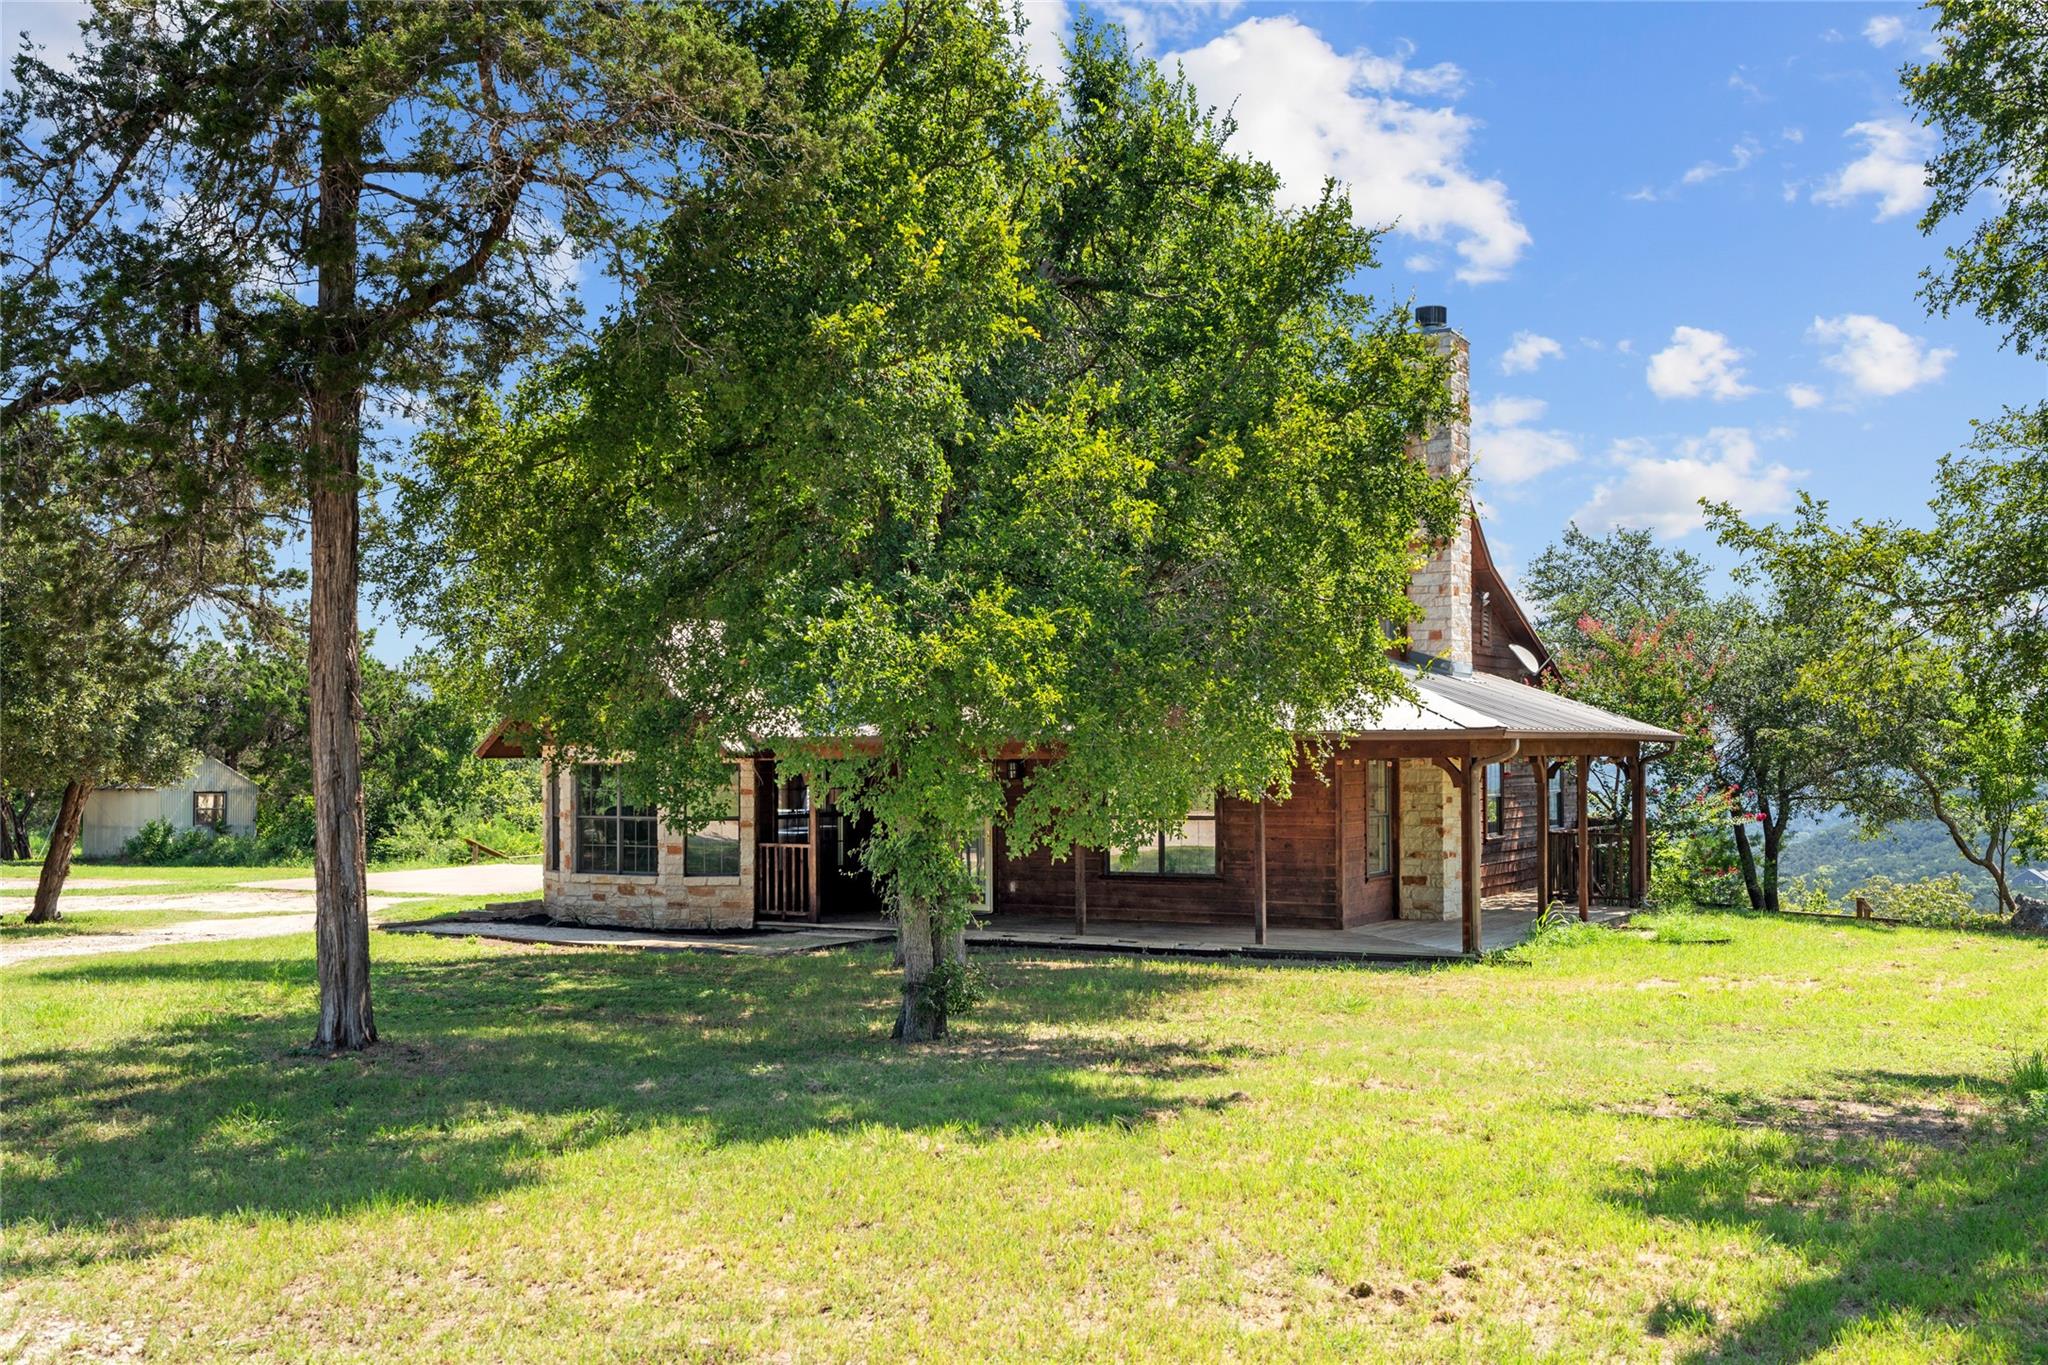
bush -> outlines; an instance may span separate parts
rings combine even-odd
[[[467,837],[495,850],[516,857],[541,851],[540,816],[537,806],[526,820],[517,813],[502,811],[486,815],[474,809],[452,810],[428,800],[417,809],[404,812],[374,846],[374,856],[380,862],[466,862],[472,852],[463,840]]]
[[[267,865],[280,860],[274,851],[265,847],[258,837],[218,833],[202,826],[176,832],[164,821],[151,821],[124,844],[123,856],[127,861],[160,866],[246,866]]]
[[[1981,928],[2005,923],[1999,916],[1982,911],[1961,873],[1951,873],[1904,883],[1880,874],[1866,879],[1839,897],[1831,895],[1826,885],[1815,879],[1796,877],[1781,886],[1781,906],[1788,911],[1815,914],[1853,915],[1856,898],[1866,899],[1874,916],[1916,925],[1950,928]]]
[[[1738,906],[1748,902],[1740,875],[1730,816],[1730,803],[1724,794],[1712,793],[1682,806],[1659,823],[1652,846],[1649,898],[1654,905],[1689,904],[1712,907]]]

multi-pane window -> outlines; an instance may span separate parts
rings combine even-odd
[[[193,795],[193,824],[197,827],[211,828],[217,831],[223,829],[226,823],[226,793],[222,791],[196,791]]]
[[[686,876],[737,877],[740,872],[740,804],[739,773],[735,767],[728,792],[717,797],[715,808],[707,808],[705,816],[686,831],[684,838],[684,871]]]
[[[582,764],[575,768],[576,868],[578,872],[654,876],[658,868],[657,820],[653,806],[628,802],[617,765]]]
[[[1550,775],[1548,781],[1548,793],[1551,809],[1550,825],[1557,828],[1565,827],[1569,821],[1567,797],[1566,769],[1561,763]]]
[[[1157,835],[1129,846],[1110,849],[1109,872],[1120,875],[1214,875],[1217,870],[1216,815],[1213,806],[1191,811],[1179,829],[1161,830]]]
[[[809,839],[810,801],[806,782],[801,776],[779,784],[777,788],[777,842],[802,843]]]
[[[1501,764],[1488,764],[1484,770],[1484,814],[1486,835],[1499,836],[1504,833],[1505,821],[1505,808],[1503,784],[1503,769]]]
[[[1371,760],[1366,763],[1367,785],[1367,845],[1366,870],[1368,877],[1391,873],[1393,846],[1392,829],[1394,793],[1394,765],[1391,761]]]

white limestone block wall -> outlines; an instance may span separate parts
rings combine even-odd
[[[1462,915],[1463,878],[1461,793],[1444,770],[1429,760],[1407,759],[1397,763],[1400,827],[1397,914],[1401,919],[1436,921],[1458,920]]]

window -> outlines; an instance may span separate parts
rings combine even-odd
[[[1564,765],[1560,764],[1549,776],[1549,796],[1551,808],[1551,827],[1556,828],[1565,827],[1568,823],[1567,789]]]
[[[198,791],[193,794],[193,823],[195,827],[204,827],[219,831],[224,830],[226,823],[226,793],[222,791]]]
[[[1213,807],[1190,811],[1183,825],[1178,830],[1162,830],[1157,836],[1134,845],[1110,850],[1109,873],[1116,875],[1216,875],[1217,869],[1216,816]]]
[[[1366,872],[1368,876],[1384,875],[1392,871],[1393,842],[1392,831],[1394,792],[1393,780],[1394,765],[1391,761],[1372,760],[1366,763],[1367,831]]]
[[[807,785],[803,778],[799,777],[777,785],[777,841],[787,843],[807,843],[809,836],[809,820],[810,808]]]
[[[736,766],[731,779],[729,802],[722,796],[717,799],[717,809],[705,811],[708,818],[688,829],[684,836],[684,872],[685,876],[736,877],[740,876],[740,800],[739,774]]]
[[[1504,833],[1505,821],[1505,807],[1503,787],[1503,769],[1501,764],[1490,764],[1485,767],[1484,809],[1485,831],[1489,837],[1498,837]]]
[[[651,805],[629,804],[624,797],[620,771],[616,765],[584,765],[575,768],[576,871],[651,876],[657,872],[658,849],[655,813]]]

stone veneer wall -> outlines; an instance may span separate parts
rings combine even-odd
[[[1455,535],[1414,575],[1408,593],[1422,614],[1410,627],[1411,648],[1422,655],[1447,659],[1455,672],[1470,672],[1474,659],[1472,606],[1473,540],[1468,516]],[[1431,332],[1432,344],[1450,357],[1449,383],[1460,412],[1411,450],[1437,475],[1462,473],[1470,469],[1469,390],[1469,343],[1454,331]]]
[[[1462,801],[1460,792],[1444,770],[1427,759],[1407,759],[1397,762],[1399,788],[1399,876],[1396,914],[1401,919],[1441,921],[1462,918]]]
[[[594,925],[654,929],[743,929],[754,925],[755,808],[756,766],[750,759],[740,761],[740,871],[737,877],[688,877],[683,874],[683,836],[662,823],[657,827],[660,844],[657,876],[577,873],[565,870],[544,870],[543,897],[547,912],[557,918]],[[573,797],[570,774],[566,767],[551,775],[558,786],[558,845],[563,868],[573,868],[575,855]]]

